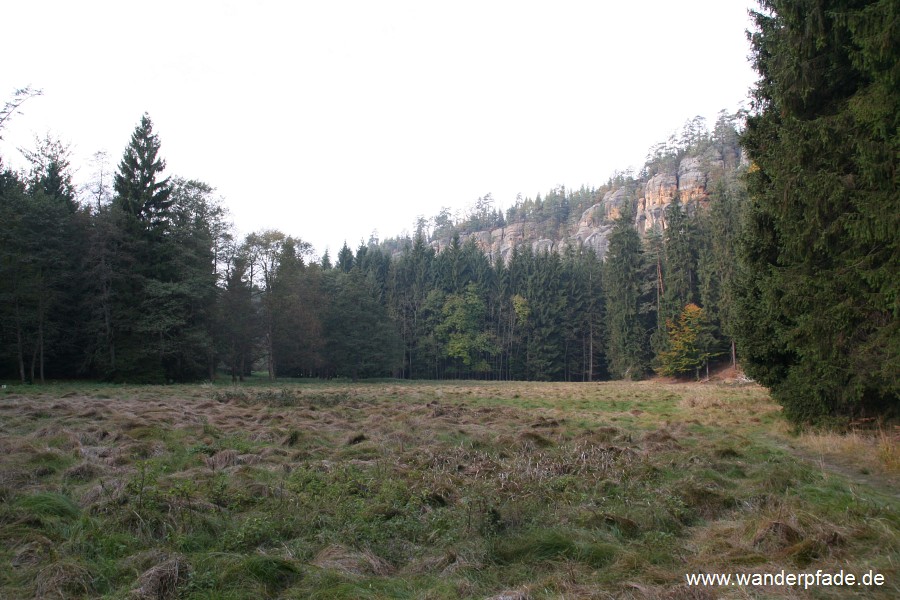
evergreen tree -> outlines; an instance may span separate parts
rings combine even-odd
[[[250,373],[254,356],[253,352],[257,336],[258,326],[256,311],[252,299],[252,287],[248,271],[248,257],[243,253],[238,253],[232,260],[226,272],[224,286],[219,295],[217,305],[217,334],[218,354],[221,358],[233,381],[242,380]]]
[[[73,180],[69,146],[48,135],[43,139],[38,139],[36,149],[32,151],[28,150],[22,150],[24,155],[31,165],[29,187],[33,196],[40,193],[53,200],[64,205],[72,214],[77,210],[76,192]]]
[[[563,322],[568,299],[564,292],[562,261],[557,253],[543,252],[533,256],[534,262],[525,286],[525,297],[528,301],[529,311],[526,332],[527,340],[525,345],[526,359],[526,378],[533,380],[557,380],[563,377],[565,370],[565,334]]]
[[[412,246],[407,248],[397,261],[391,263],[388,300],[392,309],[392,313],[399,326],[405,349],[405,361],[404,376],[411,378],[423,376],[433,366],[433,362],[420,350],[426,339],[424,313],[425,301],[432,286],[435,255],[434,249],[426,245],[424,235],[417,235],[414,240]]]
[[[326,249],[325,253],[322,255],[320,263],[323,270],[330,270],[333,266],[330,258],[329,251]]]
[[[697,278],[698,245],[694,215],[689,214],[676,193],[675,197],[665,210],[665,229],[662,235],[662,271],[659,273],[659,253],[655,258],[655,264],[647,264],[648,271],[655,271],[647,278],[648,284],[651,279],[656,280],[653,285],[660,302],[655,308],[657,312],[657,329],[654,333],[651,340],[654,353],[657,357],[669,349],[669,326],[660,326],[678,318],[688,304],[697,302]],[[651,286],[647,285],[645,289],[649,291]]]
[[[15,366],[15,374],[23,384],[27,381],[26,356],[30,356],[28,340],[34,319],[30,307],[37,304],[38,294],[34,284],[36,279],[34,270],[29,259],[29,246],[24,235],[28,228],[26,221],[27,205],[26,185],[13,171],[5,170],[0,174],[0,215],[3,225],[0,230],[0,323],[3,345],[3,356],[11,358]]]
[[[287,237],[282,245],[275,274],[272,306],[274,323],[273,336],[273,355],[277,357],[276,376],[298,377],[314,373],[320,364],[321,318],[320,311],[323,305],[320,295],[319,268],[305,265],[302,256],[308,244]]]
[[[158,157],[160,146],[158,136],[153,132],[152,123],[146,112],[132,135],[130,143],[125,151],[114,179],[115,201],[122,210],[140,220],[150,223],[164,219],[169,208],[173,202],[168,178],[157,182],[158,176],[165,170],[165,161]]]
[[[738,275],[738,261],[737,252],[742,216],[746,203],[746,188],[734,175],[729,175],[718,182],[712,191],[709,211],[701,221],[697,237],[705,242],[700,246],[698,260],[698,290],[700,301],[717,341],[717,351],[730,353],[732,365],[736,367],[736,350],[734,342],[735,310],[735,293]]]
[[[7,310],[13,314],[4,327],[14,339],[18,375],[21,380],[44,382],[46,376],[74,376],[81,366],[81,349],[84,344],[84,320],[78,309],[79,295],[85,281],[80,272],[84,245],[86,214],[78,213],[67,147],[48,137],[38,141],[37,150],[23,152],[31,164],[30,173],[21,179],[8,171],[4,176],[1,202],[3,206],[3,282],[0,286]]]
[[[213,332],[218,253],[223,228],[222,213],[211,198],[212,188],[202,182],[179,180],[157,180],[166,163],[158,156],[159,142],[148,116],[144,115],[123,155],[115,181],[116,196],[109,207],[101,207],[95,216],[89,253],[88,270],[94,277],[93,289],[86,299],[93,318],[91,364],[102,375],[120,380],[151,381],[189,380],[212,376],[215,364]]]
[[[157,318],[158,322],[143,329],[160,338],[164,347],[160,350],[167,379],[181,381],[214,377],[215,363],[214,329],[217,275],[217,249],[221,243],[222,211],[212,196],[214,189],[204,182],[176,178],[172,184],[171,202],[166,232],[154,245],[154,251],[161,263],[148,290],[150,294],[144,307],[145,314],[150,318]]]
[[[613,377],[629,379],[641,379],[647,371],[649,362],[648,333],[652,326],[648,327],[646,314],[641,312],[644,265],[640,238],[633,225],[633,214],[624,209],[609,238],[609,246],[605,259],[604,279],[606,290],[606,304],[608,335],[607,355],[610,373]]]
[[[402,363],[402,345],[394,324],[388,315],[384,304],[376,300],[374,291],[361,272],[354,270],[349,273],[338,271],[329,272],[328,290],[329,300],[324,317],[326,356],[334,374],[351,378],[355,381],[360,378],[390,376]]]
[[[749,118],[743,140],[752,162],[747,182],[752,197],[741,245],[743,268],[739,293],[738,346],[748,373],[770,388],[792,419],[811,422],[836,415],[849,416],[896,412],[900,395],[900,277],[900,203],[896,175],[900,106],[897,84],[900,63],[895,0],[763,0],[763,11],[755,14],[757,29],[752,36],[755,65],[761,76],[754,93],[755,113]]]
[[[664,282],[663,302],[660,308],[663,318],[667,319],[679,314],[686,305],[696,301],[697,275],[697,244],[693,218],[682,204],[677,194],[666,210],[666,227],[664,233],[664,254],[665,258],[663,278]]]
[[[338,253],[336,268],[342,272],[349,273],[354,264],[354,257],[352,252],[345,241],[342,247]]]

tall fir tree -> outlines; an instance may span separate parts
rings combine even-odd
[[[159,157],[160,143],[158,136],[153,132],[153,126],[149,116],[145,113],[135,130],[119,164],[114,180],[115,200],[119,207],[128,214],[147,222],[154,222],[164,218],[173,201],[171,197],[171,189],[168,179],[157,180],[165,169],[165,161]]]
[[[606,290],[606,303],[608,334],[607,354],[610,372],[614,377],[626,379],[641,379],[649,368],[649,333],[655,325],[648,322],[647,314],[641,311],[644,275],[645,271],[640,238],[633,224],[633,214],[624,209],[609,238],[609,247],[605,258],[604,279]]]
[[[754,92],[755,113],[749,118],[743,140],[752,163],[747,181],[752,198],[741,244],[743,269],[739,291],[738,346],[748,373],[770,388],[794,421],[817,421],[828,418],[896,413],[900,404],[900,234],[900,194],[897,189],[896,160],[900,150],[900,95],[896,92],[900,73],[900,37],[897,33],[896,0],[762,0],[752,40],[755,65],[761,77]]]

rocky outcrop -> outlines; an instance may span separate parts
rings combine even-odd
[[[635,202],[635,226],[642,235],[654,228],[665,229],[665,210],[677,195],[682,203],[707,201],[709,184],[735,161],[735,157],[723,158],[718,149],[711,148],[702,154],[683,157],[675,168],[656,173],[645,181],[613,189],[605,193],[601,201],[585,210],[566,236],[557,240],[542,237],[536,224],[528,221],[515,223],[489,231],[482,231],[460,236],[463,242],[469,237],[473,237],[477,245],[494,260],[509,261],[513,248],[528,244],[536,252],[563,252],[570,247],[587,247],[603,258],[608,248],[608,237],[627,203]],[[431,242],[437,251],[441,251],[449,245],[449,238]]]
[[[678,190],[678,178],[676,173],[663,172],[655,175],[650,178],[644,186],[644,191],[643,204],[647,210],[658,207],[663,207],[669,204],[674,198],[675,194]]]
[[[532,243],[532,248],[533,252],[537,253],[546,252],[552,252],[556,250],[556,244],[553,240],[544,238],[546,239],[540,239]]]
[[[678,170],[678,189],[681,202],[685,203],[694,200],[705,199],[708,174],[708,169],[704,169],[704,159],[701,157],[690,157],[681,161]]]

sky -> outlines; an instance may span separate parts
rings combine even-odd
[[[144,111],[152,118],[169,174],[204,181],[218,190],[240,234],[274,228],[312,243],[317,253],[336,253],[345,240],[352,249],[375,232],[382,239],[414,230],[416,216],[432,217],[444,207],[463,213],[488,192],[501,209],[556,187],[600,187],[617,170],[640,169],[649,150],[698,114],[713,124],[718,111],[744,107],[754,79],[746,37],[753,0],[507,1],[220,1],[192,0],[144,2],[54,1],[29,0],[4,7],[4,33],[0,40],[0,102],[9,99],[15,89],[30,85],[43,91],[6,124],[0,149],[4,164],[19,168],[26,164],[18,148],[34,149],[36,136],[50,135],[71,144],[77,183],[89,180],[92,154],[104,149],[114,169]]]

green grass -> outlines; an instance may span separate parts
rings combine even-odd
[[[586,384],[489,383],[256,381],[245,385],[133,386],[73,383],[7,388],[0,397],[0,561],[0,597],[126,598],[132,595],[159,598],[478,598],[517,593],[532,598],[588,597],[661,598],[684,583],[683,574],[696,571],[874,570],[886,575],[889,586],[866,591],[873,598],[897,595],[900,520],[897,495],[889,493],[890,478],[872,487],[793,454],[777,409],[760,388],[718,385],[634,383]],[[764,597],[798,598],[794,590],[772,589]],[[822,588],[813,597],[840,598],[842,590]],[[715,595],[737,590],[708,590]]]

